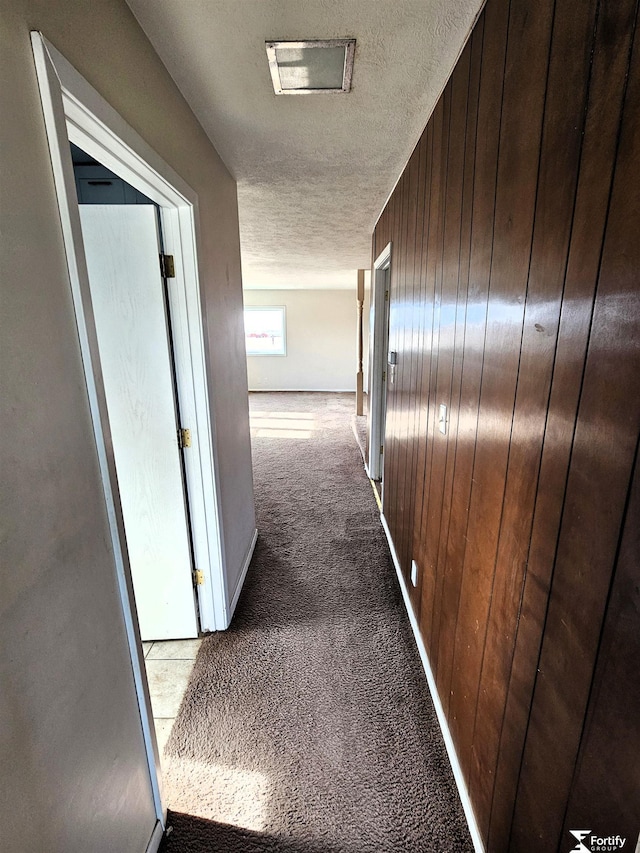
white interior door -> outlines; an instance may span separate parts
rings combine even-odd
[[[155,208],[151,205],[80,205],[80,214],[101,365],[140,630],[143,640],[197,637],[198,632],[192,576],[190,538],[177,431],[178,427],[163,286],[159,264],[159,240]]]

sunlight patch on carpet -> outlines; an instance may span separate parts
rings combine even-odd
[[[310,439],[318,428],[315,417],[312,413],[296,412],[261,412],[251,415],[250,419],[251,433],[252,437],[270,438]]]
[[[316,421],[317,417],[315,413],[292,411],[289,412],[265,411],[251,413],[251,418],[254,419],[258,418],[271,420],[276,419],[298,420],[309,421]]]
[[[258,771],[216,764],[209,764],[186,758],[171,757],[165,775],[164,793],[168,807],[172,810],[208,820],[231,825],[254,831],[261,831],[266,827],[268,807],[271,795],[271,787],[266,776]]]

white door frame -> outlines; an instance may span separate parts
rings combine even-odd
[[[160,206],[165,252],[175,256],[176,278],[170,286],[170,307],[182,425],[191,429],[192,446],[185,455],[186,480],[196,564],[194,568],[204,571],[205,581],[198,589],[201,630],[224,630],[229,624],[225,578],[225,552],[220,508],[215,429],[212,422],[206,371],[207,362],[196,247],[198,232],[198,202],[197,195],[39,32],[31,32],[32,44],[50,152],[82,357],[110,528],[118,581],[124,615],[158,822],[149,849],[157,847],[166,819],[159,782],[160,767],[134,599],[93,316],[69,141],[73,142]]]
[[[387,295],[391,261],[392,244],[390,241],[374,262],[372,278],[372,290],[370,316],[370,338],[369,361],[370,367],[369,392],[370,409],[369,426],[369,450],[367,464],[367,473],[372,480],[382,480],[383,470],[383,454],[380,450],[384,443],[386,398],[387,383],[385,379],[388,339],[389,298]]]

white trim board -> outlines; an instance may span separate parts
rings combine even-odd
[[[250,393],[351,393],[355,394],[355,386],[354,388],[340,389],[333,388],[329,389],[325,388],[250,388],[248,389]]]
[[[234,594],[228,609],[227,625],[231,623],[239,597],[243,587],[244,583],[253,555],[257,541],[258,535],[258,529],[255,530],[244,561],[242,570],[239,577]]]
[[[162,824],[158,821],[155,827],[145,853],[157,853],[164,835],[164,830]]]
[[[386,364],[389,339],[389,323],[391,280],[391,270],[393,245],[390,241],[374,261],[371,277],[369,336],[368,348],[369,352],[368,427],[369,433],[367,471],[371,478],[382,481],[384,465],[383,451],[378,452],[376,448],[383,447],[385,436],[386,398],[388,383],[385,378],[388,371]]]
[[[466,784],[438,692],[426,649],[413,610],[392,537],[385,516],[381,513],[381,522],[386,535],[405,605],[423,666],[434,706],[442,733],[452,770],[476,853],[485,853],[485,849],[476,819]]]

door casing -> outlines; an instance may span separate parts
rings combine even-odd
[[[367,473],[372,480],[381,480],[383,476],[383,453],[379,450],[384,444],[386,408],[386,369],[389,327],[389,298],[384,295],[389,293],[392,245],[390,241],[375,260],[372,279],[372,293],[370,319],[370,343],[369,362],[371,366],[369,384],[370,417],[369,422],[369,450],[367,464]]]

